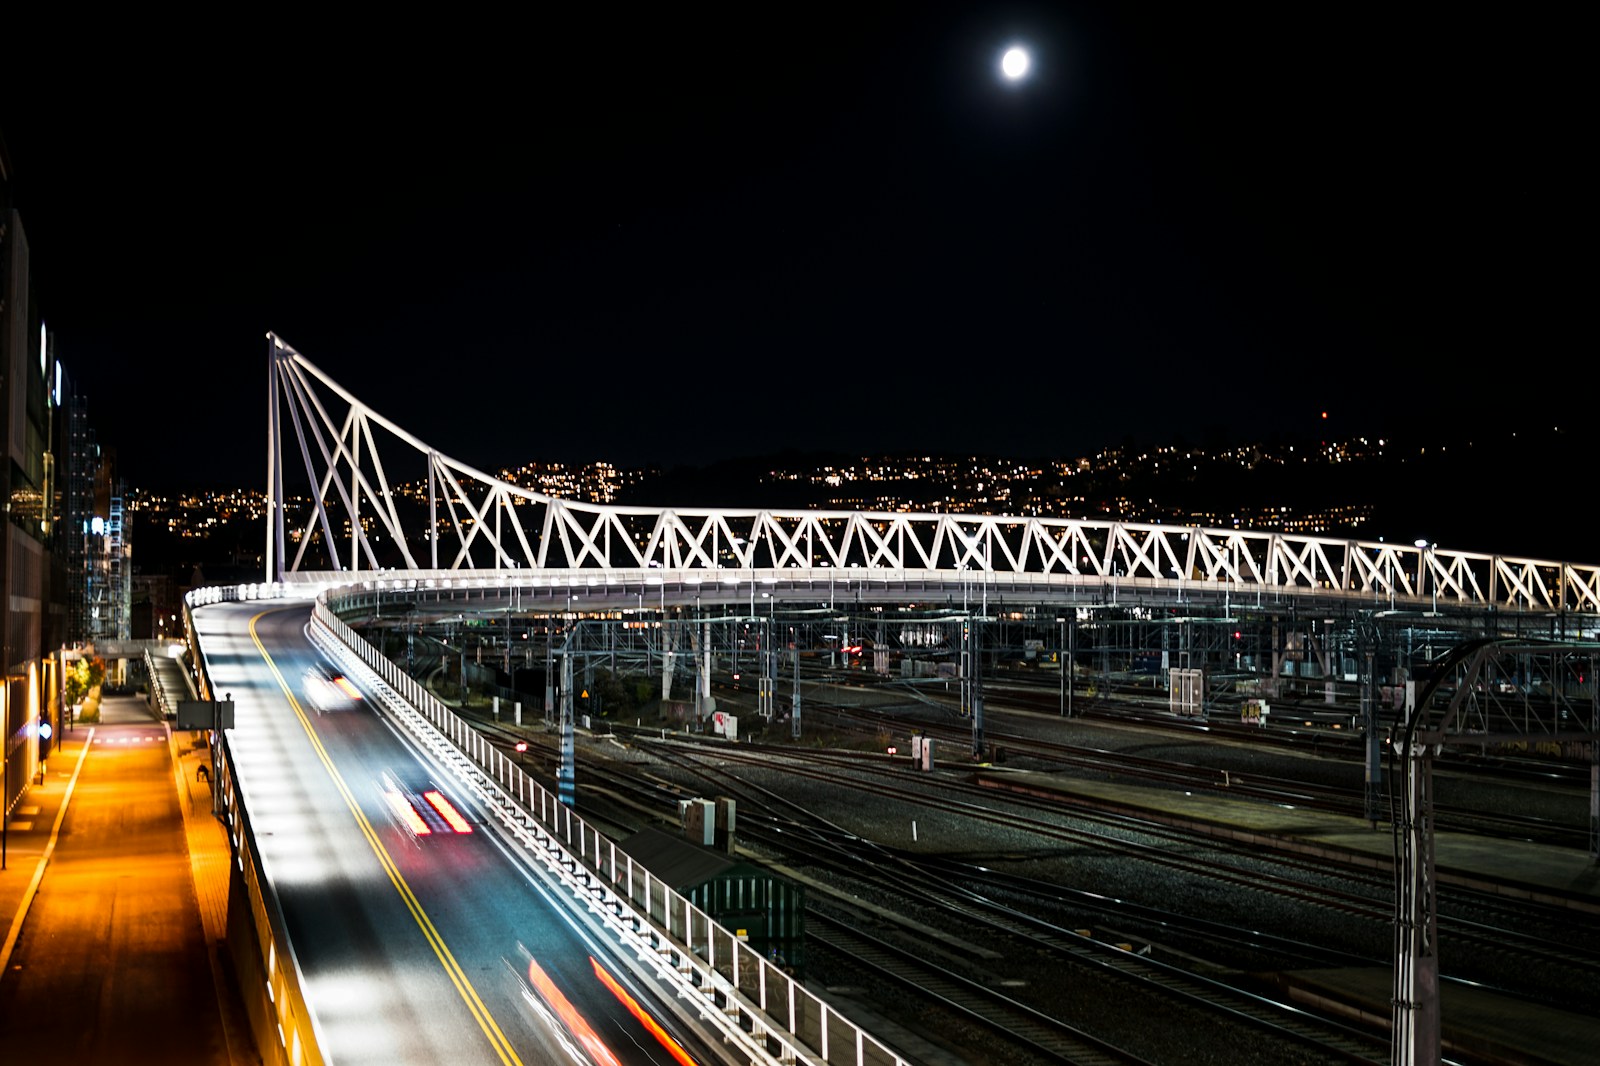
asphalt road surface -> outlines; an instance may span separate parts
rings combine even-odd
[[[721,1052],[672,1011],[673,993],[619,959],[557,896],[557,890],[490,825],[467,792],[421,754],[371,698],[346,698],[305,633],[310,606],[242,604],[205,606],[194,613],[214,689],[233,698],[237,712],[231,740],[261,855],[277,888],[326,1054],[339,1064],[506,1064],[563,1061],[640,1064],[721,1061]],[[451,809],[463,819],[453,829]]]

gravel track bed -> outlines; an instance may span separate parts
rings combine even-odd
[[[1341,1060],[1263,1034],[1220,1027],[1215,1016],[1169,999],[1152,1003],[1147,990],[1093,967],[1063,962],[1060,955],[1023,943],[1000,946],[989,933],[954,924],[948,912],[902,897],[891,898],[880,886],[860,883],[792,855],[769,857],[841,892],[964,940],[980,939],[1008,953],[1006,960],[976,962],[884,925],[873,926],[873,933],[939,957],[943,964],[982,984],[1003,985],[1010,996],[1156,1063],[1316,1064]],[[1029,832],[984,825],[976,834],[969,820],[758,768],[737,767],[737,775],[825,814],[829,821],[867,837],[931,855],[943,855],[998,866],[1006,862],[1030,877],[1089,888],[1107,894],[1152,899],[1172,890],[1145,864],[1098,854],[1084,847],[1060,855],[1060,845]],[[831,985],[858,986],[868,979],[826,951],[813,954],[807,979],[825,988]],[[866,995],[875,1009],[889,1016],[888,1004],[905,1002],[904,1023],[920,1029],[928,1023],[926,1006],[909,1000],[906,994],[874,982]],[[957,1044],[968,1031],[979,1038],[965,1054],[979,1054],[984,1046],[982,1028],[954,1020],[940,1025],[941,1039]],[[677,767],[657,765],[653,772],[695,789],[705,781]],[[1386,951],[1389,935],[1384,927],[1372,939]],[[917,821],[917,842],[911,842],[911,821]]]
[[[763,768],[728,765],[727,772],[776,792],[860,836],[907,851],[948,857],[1031,878],[1349,951],[1386,970],[1392,963],[1392,932],[1388,919],[1357,919],[1334,909],[1293,903],[1265,889],[1255,891],[1086,846],[1070,845],[1027,831],[971,822],[963,816]],[[1211,1015],[1152,996],[1115,976],[1024,944],[1000,945],[991,933],[962,927],[949,913],[805,862],[803,855],[769,857],[833,888],[963,940],[980,939],[1008,955],[1001,963],[941,949],[941,962],[976,981],[1004,985],[1007,994],[1157,1063],[1320,1063],[1340,1060],[1265,1035],[1223,1028]],[[1361,778],[1362,768],[1331,757],[1311,758],[1231,743],[1184,742],[1120,728],[1018,715],[1005,718],[1006,732],[1039,729],[1052,740],[1203,765],[1238,775],[1252,774],[1346,785]],[[830,987],[950,1049],[955,1061],[986,1063],[992,1039],[980,1027],[957,1019],[932,1020],[926,1005],[855,970],[850,961],[820,947],[811,954],[808,982],[824,990]],[[1525,987],[1542,1002],[1582,1011],[1600,997],[1600,980],[1508,973],[1503,959],[1487,958],[1440,937],[1443,972],[1501,987]],[[1115,931],[1153,944],[1156,956],[1188,957],[1190,968],[1249,975],[1278,966],[1281,960],[1239,949],[1225,954],[1213,943],[1162,930],[1141,929],[1131,920]],[[1566,818],[1573,799],[1568,790],[1477,784],[1446,772],[1435,777],[1441,803],[1452,788],[1470,795],[1470,805]],[[705,778],[638,752],[586,746],[586,750],[650,767],[652,775],[709,795]],[[1595,950],[1600,930],[1575,931],[1569,918],[1532,916],[1528,924],[1550,938]],[[1095,827],[1096,832],[1200,856],[1215,854],[1208,843],[1180,844],[1128,828]],[[1111,926],[1105,916],[1037,905],[1031,909],[1067,928]],[[810,725],[803,746],[876,747],[886,739],[828,734]],[[930,942],[878,922],[873,933],[931,953]],[[1228,855],[1216,860],[1249,872],[1271,868],[1270,859]],[[1301,874],[1302,880],[1342,891],[1355,890],[1338,875]],[[1007,766],[1051,770],[1054,766],[1018,756]],[[1473,909],[1443,894],[1440,907],[1446,914]],[[1382,886],[1361,891],[1386,904],[1389,890]],[[1076,775],[1111,779],[1115,776],[1075,770]],[[814,893],[813,906],[836,907]],[[908,747],[908,735],[888,740]]]

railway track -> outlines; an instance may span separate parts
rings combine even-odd
[[[1000,1040],[1039,1061],[1087,1066],[1125,1066],[1149,1062],[988,987],[931,963],[926,957],[873,936],[847,923],[814,910],[808,911],[807,939],[818,942],[872,976],[894,982],[951,1015],[980,1024]],[[1016,1063],[1014,1051],[995,1049],[994,1063]]]
[[[898,896],[903,903],[942,910],[953,925],[986,939],[1004,935],[1032,949],[1049,951],[1055,959],[1120,980],[1132,994],[1181,1000],[1189,1006],[1266,1036],[1297,1043],[1344,1062],[1380,1062],[1387,1057],[1387,1037],[1360,1031],[1213,978],[1204,977],[1121,943],[1098,940],[1085,931],[1063,928],[1018,908],[997,903],[981,885],[977,890],[958,881],[949,870],[882,847],[799,811],[800,821],[778,815],[776,822],[752,834],[747,806],[741,805],[742,836],[773,848],[804,851],[808,865],[828,864],[835,873],[850,875],[854,881],[875,884],[884,897]],[[780,796],[752,789],[747,781],[723,779],[718,783],[745,794],[742,804],[758,803],[767,808],[792,806]],[[1332,964],[1331,953],[1318,952],[1318,964]],[[901,969],[914,964],[914,952],[898,964]],[[1337,961],[1352,965],[1355,958],[1343,955]],[[934,966],[934,980],[943,980]],[[1301,956],[1297,962],[1314,964]],[[1235,929],[1241,938],[1251,935]]]
[[[941,778],[934,796],[908,780],[903,764],[853,753],[717,744],[679,758],[678,744],[662,744],[658,732],[623,743],[649,748],[651,757],[676,764],[705,780],[707,789],[685,788],[661,773],[634,766],[612,775],[600,761],[586,760],[581,772],[591,789],[603,785],[605,791],[626,796],[637,810],[658,809],[664,819],[675,813],[677,800],[688,795],[745,790],[741,802],[741,837],[753,840],[759,833],[756,808],[765,804],[742,780],[741,773],[757,769],[811,780],[824,787],[848,787],[879,796],[883,802],[919,804],[981,823],[982,815],[973,809],[993,801],[961,782]],[[1065,950],[1054,941],[1080,949],[1073,966],[1105,968],[1101,954],[1109,950],[1143,968],[1153,961],[1132,950],[1110,947],[1100,942],[1120,935],[1122,930],[1158,930],[1143,950],[1156,955],[1169,953],[1156,936],[1184,923],[1152,913],[1134,917],[1134,909],[1112,901],[1103,912],[1105,931],[1084,937],[1074,929],[1041,930],[1036,923],[1024,923],[1003,932],[1039,945],[1048,941],[1052,952]],[[1377,926],[1386,942],[1392,913],[1387,900],[1390,882],[1373,876],[1361,890],[1341,894],[1322,886],[1301,897],[1301,903],[1341,910]],[[1223,871],[1214,853],[1203,859],[1178,863],[1170,868],[1191,875],[1225,879],[1230,891],[1280,891],[1265,888],[1258,870]],[[941,887],[917,892],[919,905],[927,907],[929,894],[955,898],[963,894],[950,886],[974,880],[974,869],[925,862],[918,875]],[[788,850],[800,849],[815,861],[828,830],[813,827],[802,832],[793,813],[770,815],[772,821],[788,823],[776,832]],[[1015,899],[1039,899],[1045,889],[987,871],[979,895],[1013,895],[1013,910],[1034,910],[1038,903],[1016,903]],[[1336,1042],[1323,1034],[1304,1036],[1305,1043],[1348,1061],[1382,1061],[1384,1037],[1365,1036],[1369,1046],[1335,1050]],[[1020,823],[1015,813],[995,814],[993,824],[1034,832],[1062,819],[1059,809],[1036,818],[1037,825]],[[1053,839],[1079,847],[1120,848],[1122,843],[1110,844],[1105,830],[1074,836],[1058,825],[1051,828],[1070,835]],[[1495,929],[1470,934],[1482,937],[1482,951],[1515,955],[1527,951],[1525,944],[1506,943]],[[1181,930],[1184,938],[1207,935],[1213,944],[1246,937],[1246,931],[1220,924],[1202,935],[1192,925]],[[1173,842],[1153,847],[1142,856],[1147,861],[1175,861],[1175,852],[1195,844],[1192,839],[1182,846]],[[554,776],[554,755],[537,744],[523,756]],[[1592,956],[1572,950],[1563,964],[1593,976],[1596,965]],[[836,868],[859,872],[869,864],[869,854],[840,854]],[[486,729],[508,748],[529,730],[515,731],[484,722]],[[1277,942],[1266,949],[1258,942],[1252,949],[1273,951],[1283,960],[1303,949]],[[909,891],[903,883],[897,887],[884,884],[874,889],[892,901],[892,893]],[[1196,1005],[1216,997],[1214,993],[1189,991],[1184,994]],[[1448,926],[1452,940],[1470,935],[1453,924]],[[1538,949],[1551,959],[1561,946],[1548,944]],[[952,919],[972,926],[975,910]],[[974,793],[970,807],[952,793]],[[995,918],[984,917],[986,927],[1002,931]],[[1118,832],[1128,829],[1125,821],[1109,820]],[[1306,876],[1325,875],[1326,869],[1307,869]],[[1303,1039],[1285,1029],[1283,1039]],[[855,835],[839,829],[836,835],[848,838]],[[896,856],[897,863],[910,862],[909,856]],[[776,849],[779,844],[768,840],[765,846]],[[1325,957],[1321,965],[1339,964]],[[881,779],[864,784],[860,777]],[[1388,965],[1387,959],[1377,958],[1375,964]],[[1441,929],[1451,919],[1441,917]],[[1073,819],[1086,813],[1075,809]],[[1071,905],[1086,906],[1081,898]],[[730,767],[746,768],[736,774]],[[1307,965],[1318,965],[1307,956]],[[1204,845],[1211,852],[1214,841]]]
[[[1260,773],[1230,774],[1209,766],[1086,747],[990,728],[985,737],[994,749],[1004,749],[1009,759],[1026,758],[1047,766],[1082,770],[1187,789],[1215,790],[1357,818],[1366,816],[1364,790],[1320,783],[1302,777],[1291,780]],[[1586,825],[1435,802],[1436,823],[1443,829],[1573,848],[1587,847],[1588,829]],[[873,735],[888,730],[904,731],[909,728],[964,749],[970,742],[971,726],[919,719],[913,723],[893,714],[860,708],[813,706],[806,713],[840,729]],[[1349,767],[1359,766],[1359,755],[1351,750]],[[1572,788],[1574,812],[1578,809],[1579,789]],[[1246,732],[1240,742],[1254,743],[1255,736]]]

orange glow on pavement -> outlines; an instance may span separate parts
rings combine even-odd
[[[698,1066],[695,1061],[620,985],[591,955],[590,960],[596,976],[662,1045],[681,1066]]]
[[[530,959],[528,976],[530,981],[575,1037],[601,1066],[620,1066],[619,1062],[583,1017],[551,980],[535,960]]]

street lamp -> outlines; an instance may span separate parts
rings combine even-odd
[[[1437,577],[1435,571],[1435,554],[1437,545],[1424,538],[1419,538],[1414,542],[1415,546],[1422,550],[1419,559],[1419,566],[1425,566],[1432,592],[1432,613],[1437,615]],[[1419,592],[1421,575],[1419,573]]]

